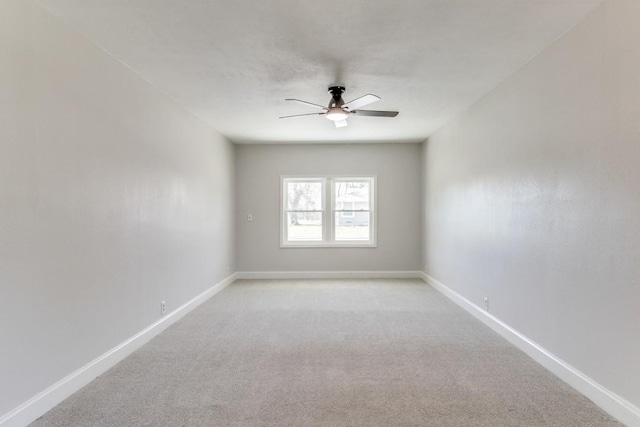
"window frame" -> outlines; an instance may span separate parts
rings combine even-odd
[[[280,248],[377,248],[377,175],[281,175],[280,180]],[[287,183],[297,181],[303,182],[316,181],[322,182],[322,241],[289,241],[287,236],[288,230],[288,215]],[[335,231],[336,213],[343,213],[336,206],[335,184],[338,181],[354,182],[361,181],[369,182],[369,213],[370,217],[369,224],[370,235],[368,240],[335,240]]]

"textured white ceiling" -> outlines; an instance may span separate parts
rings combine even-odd
[[[137,72],[151,83],[223,134],[237,142],[334,141],[416,141],[423,140],[506,78],[574,25],[601,1],[597,0],[324,0],[320,1],[244,0],[39,0],[45,7]],[[351,117],[347,128],[336,128],[321,115],[280,121],[277,116],[316,111],[303,105],[285,102],[284,98],[293,97],[324,105],[328,103],[327,85],[336,82],[346,85],[346,102],[367,93],[378,94],[383,100],[364,108],[401,111],[397,119]]]

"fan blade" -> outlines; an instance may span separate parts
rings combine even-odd
[[[344,127],[348,126],[348,123],[346,119],[343,120],[335,121],[335,127],[338,128]]]
[[[343,105],[343,108],[346,108],[352,111],[358,108],[372,103],[377,101],[382,98],[372,94],[368,94],[361,97],[351,101]]]
[[[305,113],[307,114],[302,114],[283,116],[279,117],[280,119],[289,118],[306,116],[317,115],[323,115],[326,113]]]
[[[357,110],[351,112],[359,116],[385,117],[395,117],[400,113],[396,111],[387,111],[367,110]]]
[[[304,104],[308,105],[325,110],[329,110],[328,109],[327,107],[301,100],[297,99],[285,99],[285,101],[293,101]]]

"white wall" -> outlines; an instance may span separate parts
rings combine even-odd
[[[421,263],[421,159],[421,144],[306,144],[302,145],[238,145],[236,163],[237,257],[238,271],[419,271]],[[280,228],[280,175],[338,175],[377,175],[377,248],[280,248],[279,232]],[[246,217],[249,212],[253,215],[253,222],[247,222]]]
[[[597,382],[640,407],[640,48],[640,3],[636,0],[613,0],[607,2],[566,35],[460,117],[429,140],[425,148],[425,268],[428,274],[481,307],[484,295],[490,297],[490,312]]]
[[[159,319],[159,303],[166,299],[169,312],[235,271],[233,242],[234,146],[174,103],[126,67],[58,21],[33,1],[1,0],[0,9],[0,416]]]

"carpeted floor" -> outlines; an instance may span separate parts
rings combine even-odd
[[[431,426],[615,426],[619,424],[589,401],[420,280],[330,280],[293,281],[238,281],[181,320],[138,351],[36,421],[33,426]]]

